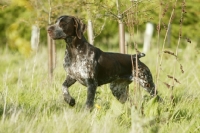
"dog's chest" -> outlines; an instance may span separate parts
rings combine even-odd
[[[64,63],[64,67],[65,69],[71,77],[77,80],[83,84],[85,84],[85,79],[92,78],[94,78],[94,70],[95,66],[94,57],[94,53],[93,53],[88,56],[88,54],[86,55],[76,55],[76,57],[72,59],[68,54],[68,52],[65,56]]]

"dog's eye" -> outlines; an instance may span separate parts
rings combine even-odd
[[[70,21],[60,21],[59,26],[62,27],[63,27],[70,23]]]
[[[59,25],[61,28],[65,27],[63,26],[67,24],[64,22],[60,22]]]

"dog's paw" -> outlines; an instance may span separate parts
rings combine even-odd
[[[69,96],[64,95],[64,99],[66,103],[67,102],[70,106],[74,106],[75,104],[75,99]]]
[[[93,104],[86,104],[85,106],[85,110],[92,111],[93,109]]]
[[[75,99],[71,98],[69,102],[69,104],[70,106],[74,106],[75,104]]]

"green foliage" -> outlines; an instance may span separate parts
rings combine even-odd
[[[158,102],[156,97],[152,98],[141,88],[140,98],[136,99],[134,94],[134,82],[130,86],[130,99],[134,99],[134,101],[130,100],[123,104],[119,103],[114,97],[111,92],[108,85],[104,85],[98,88],[98,92],[96,96],[94,109],[91,112],[84,110],[84,106],[86,97],[86,91],[85,87],[77,83],[70,87],[70,92],[75,98],[77,103],[75,107],[69,107],[63,100],[61,87],[66,75],[62,66],[63,54],[63,49],[58,49],[57,61],[58,63],[56,68],[54,71],[54,77],[52,81],[48,80],[47,63],[45,64],[47,57],[46,47],[42,48],[38,53],[27,58],[20,54],[0,49],[1,54],[0,59],[1,63],[0,68],[0,92],[0,132],[46,132],[51,133],[59,131],[60,132],[101,132],[118,133],[125,132],[158,133],[171,133],[176,132],[180,133],[185,132],[198,132],[200,124],[199,114],[200,108],[199,90],[200,74],[199,51],[195,45],[190,45],[180,53],[180,60],[184,68],[185,73],[177,76],[181,84],[176,84],[173,91],[173,99],[171,99],[171,88],[168,88],[161,82],[158,86],[159,93],[163,100],[163,102]],[[174,59],[168,55],[170,57],[164,59],[160,81],[171,83],[170,82],[166,75],[172,71],[171,63]],[[152,61],[152,57],[157,57],[156,49],[152,49],[148,56],[147,56],[141,60],[150,67],[154,77],[155,73],[155,60]],[[135,107],[133,103],[142,104],[142,106]],[[179,73],[178,68],[176,73]]]
[[[159,104],[157,98],[158,97],[153,97],[155,98],[150,99],[146,105],[145,108],[144,114],[148,117],[158,117],[160,114]]]
[[[26,34],[31,32],[31,28],[29,23],[26,19],[25,17],[29,14],[24,7],[20,6],[12,5],[8,6],[4,5],[6,6],[0,13],[0,18],[1,16],[0,23],[0,28],[2,29],[0,33],[1,38],[2,36],[1,45],[2,43],[5,47],[6,45],[8,46],[12,49],[18,50],[21,53],[27,56],[29,55],[31,50],[30,45],[30,34]]]
[[[1,27],[0,35],[2,38],[0,41],[1,46],[9,45],[11,47],[16,49],[27,56],[30,52],[30,46],[31,26],[34,24],[39,26],[41,30],[40,35],[40,44],[47,44],[46,37],[47,37],[46,28],[49,22],[49,12],[50,14],[50,23],[53,23],[59,15],[67,14],[76,16],[83,19],[86,24],[88,19],[92,20],[94,29],[95,37],[95,45],[103,45],[109,49],[114,47],[118,47],[118,23],[116,17],[118,13],[115,0],[109,1],[110,0],[84,1],[79,0],[75,1],[69,0],[68,1],[62,0],[52,0],[50,5],[49,1],[29,0],[31,1],[21,0],[15,1],[15,0],[8,2],[4,0],[0,2],[0,29]],[[182,37],[181,42],[181,47],[185,46],[188,38],[193,41],[199,42],[198,32],[200,23],[198,20],[200,19],[198,13],[199,9],[199,4],[193,4],[198,2],[196,0],[186,1],[185,5],[184,7],[182,1],[178,1],[176,6],[174,5],[176,0],[164,1],[155,0],[153,1],[146,0],[135,2],[126,1],[120,0],[120,12],[123,13],[124,23],[128,17],[128,11],[132,11],[132,20],[133,27],[129,27],[127,23],[126,26],[127,32],[130,32],[130,30],[134,30],[134,33],[141,33],[141,37],[145,29],[146,22],[152,22],[154,25],[154,37],[157,38],[157,26],[160,19],[161,24],[161,28],[160,37],[164,38],[166,31],[167,26],[169,22],[170,16],[174,7],[175,9],[171,24],[171,42],[168,46],[177,46],[177,39],[180,34],[180,26],[181,14],[183,14],[183,19],[181,33]],[[138,38],[134,40],[137,42],[143,43],[143,38]],[[9,31],[12,25],[18,25],[16,29]],[[8,32],[12,32],[18,35],[9,37]],[[20,40],[13,39],[14,37]],[[183,13],[183,8],[185,13]]]
[[[9,6],[7,7],[6,7],[2,10],[0,12],[0,26],[1,30],[0,35],[2,37],[1,41],[2,42],[0,43],[5,45],[7,41],[5,32],[10,25],[17,20],[21,13],[25,11],[25,9],[21,7],[15,6]]]

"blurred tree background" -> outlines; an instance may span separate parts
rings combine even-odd
[[[82,19],[86,24],[89,17],[92,20],[93,24],[95,39],[95,45],[108,48],[114,48],[118,47],[118,23],[116,17],[117,15],[116,0],[70,0],[0,0],[0,37],[1,35],[0,44],[0,48],[7,48],[11,50],[18,51],[24,55],[28,55],[31,51],[30,41],[31,37],[31,29],[32,25],[37,25],[40,29],[40,41],[39,45],[47,46],[47,35],[46,28],[48,25],[49,17],[49,12],[51,12],[51,23],[53,23],[58,16],[66,14],[67,15],[73,15]],[[132,27],[135,33],[137,33],[142,36],[135,40],[142,47],[143,40],[142,35],[145,29],[146,22],[152,22],[154,25],[154,37],[155,39],[157,34],[157,30],[159,19],[161,23],[161,30],[160,34],[161,38],[164,37],[170,16],[173,8],[175,8],[175,12],[172,18],[171,28],[170,43],[167,47],[173,47],[177,45],[177,41],[179,36],[181,16],[181,13],[183,13],[182,30],[182,39],[181,46],[184,47],[188,40],[194,41],[198,44],[200,40],[199,36],[200,26],[200,7],[199,0],[192,0],[184,2],[182,1],[178,1],[176,7],[174,4],[176,0],[166,0],[162,1],[156,0],[140,0],[136,1],[124,0],[120,0],[120,10],[123,14],[125,22],[127,16],[126,11],[131,7],[134,12],[134,20],[132,20],[134,26]],[[129,31],[127,26],[125,31]],[[51,2],[51,5],[48,3]]]

